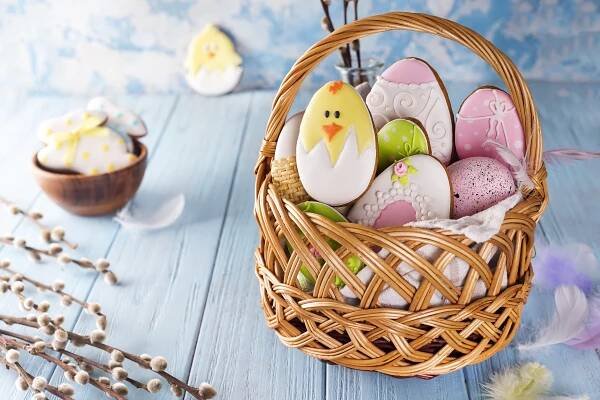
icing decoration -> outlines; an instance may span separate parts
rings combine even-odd
[[[426,135],[418,124],[413,121],[405,119],[397,119],[387,123],[377,134],[378,146],[378,172],[380,172],[396,161],[415,154],[429,154],[429,143]]]
[[[189,46],[185,64],[187,81],[194,90],[203,95],[221,95],[229,92],[235,88],[240,81],[242,72],[242,59],[236,51],[233,43],[229,37],[214,25],[209,24],[192,40]]]
[[[515,182],[511,172],[505,165],[495,159],[484,157],[471,157],[454,163],[448,167],[448,172],[454,193],[453,218],[461,218],[487,209],[512,195],[516,192]]]
[[[497,154],[495,149],[485,146],[485,142],[490,139],[505,146],[520,159],[524,159],[525,135],[512,100],[508,94],[502,90],[494,87],[484,87],[476,90],[466,98],[461,106],[457,116],[455,142],[457,153],[461,159],[478,156],[484,156],[494,158],[503,161]]]
[[[303,212],[318,214],[323,216],[334,222],[347,222],[347,219],[335,209],[325,204],[313,201],[307,201],[297,205]],[[303,291],[312,290],[315,280],[306,266],[302,265],[297,278]],[[352,255],[345,258],[344,261],[349,270],[356,274],[364,267],[364,263],[356,256]],[[322,265],[323,259],[317,250],[313,246],[309,244],[309,250],[314,257],[318,259]],[[326,241],[333,250],[337,250],[341,245],[332,239],[326,237]],[[335,276],[335,283],[339,288],[345,285],[341,278]],[[290,244],[286,243],[287,250],[291,253],[292,249]]]
[[[128,165],[136,159],[135,155],[127,151],[126,143],[120,135],[106,126],[102,126],[107,120],[106,114],[96,111],[74,111],[61,117],[47,120],[40,124],[38,135],[40,139],[46,146],[39,151],[37,155],[38,163],[47,168],[57,170],[67,170],[84,174],[96,174],[104,172],[110,172]]]
[[[366,102],[372,114],[376,129],[380,129],[388,122],[398,118],[414,118],[422,124],[429,139],[431,154],[445,165],[449,163],[452,155],[453,139],[453,119],[451,109],[443,83],[428,64],[420,59],[408,58],[396,62],[383,72],[382,76],[378,78],[367,98]]]
[[[96,97],[88,102],[87,109],[93,111],[99,111],[105,113],[108,118],[106,124],[110,128],[120,134],[125,141],[128,149],[131,153],[133,150],[133,142],[130,136],[139,137],[144,137],[147,133],[147,129],[142,119],[134,113],[113,103],[105,97]]]
[[[449,218],[451,209],[451,193],[449,179],[444,167],[439,161],[428,155],[415,155],[406,158],[390,166],[376,177],[368,191],[358,199],[349,212],[348,219],[352,222],[377,228],[400,226],[413,221],[440,218]]]
[[[328,83],[319,89],[311,99],[300,124],[300,130],[296,148],[296,158],[300,179],[308,194],[316,200],[334,206],[344,205],[356,199],[367,189],[373,178],[377,161],[377,149],[375,143],[375,134],[368,109],[358,93],[353,87],[340,81]]]

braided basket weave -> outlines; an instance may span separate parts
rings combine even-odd
[[[547,203],[546,171],[542,161],[542,142],[540,126],[530,91],[516,67],[506,55],[477,33],[457,23],[437,17],[421,14],[395,12],[366,18],[341,27],[317,43],[301,56],[283,80],[275,99],[256,167],[255,216],[259,226],[260,241],[255,256],[263,310],[269,327],[274,329],[283,343],[322,360],[360,370],[376,371],[398,377],[430,377],[451,372],[486,359],[505,347],[515,336],[532,281],[531,259],[533,254],[535,226]],[[445,231],[405,227],[388,228],[379,230],[351,223],[335,223],[319,215],[300,211],[293,203],[279,196],[272,183],[270,169],[278,136],[303,80],[319,62],[343,45],[372,34],[397,29],[431,33],[464,45],[492,66],[502,79],[509,91],[525,131],[528,167],[535,186],[520,203],[507,213],[499,233],[482,245],[476,247],[468,238]],[[374,271],[374,277],[367,285],[348,270],[343,260],[350,254],[356,255]],[[377,306],[377,300],[385,284],[390,286],[408,302],[406,309],[384,308]],[[455,287],[443,272],[455,257],[465,260],[469,269],[462,287]],[[421,274],[421,282],[417,288],[409,284],[395,269],[404,261]],[[301,290],[296,277],[304,264],[316,281],[313,291],[308,293]],[[359,301],[356,305],[346,304],[334,280],[337,275],[351,287]],[[416,251],[425,245],[432,245],[442,250],[436,259],[428,260]],[[485,286],[485,297],[473,299],[474,286],[480,280]],[[433,293],[439,293],[447,300],[444,305],[430,306]],[[314,258],[308,247],[312,244],[326,261],[322,264]],[[384,259],[377,255],[376,248],[386,249],[390,254]],[[341,246],[334,251],[325,239],[332,239]],[[492,266],[485,262],[496,252]],[[286,250],[286,241],[293,249],[291,256]]]

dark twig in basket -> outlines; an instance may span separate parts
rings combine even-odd
[[[362,68],[362,64],[360,48],[360,40],[357,39],[352,42],[352,46],[355,52],[357,63],[358,68]],[[358,1],[360,0],[353,0],[354,6],[354,21],[358,21]],[[361,76],[361,80],[362,82],[362,78]]]
[[[322,22],[324,27],[327,31],[332,32],[335,30],[330,14],[329,7],[331,0],[320,0],[323,10],[325,15]],[[350,68],[351,66],[351,60],[349,51],[344,47],[339,48],[342,60],[345,67]]]

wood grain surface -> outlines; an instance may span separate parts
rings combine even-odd
[[[39,146],[34,133],[38,121],[85,103],[83,98],[40,97],[4,98],[0,113],[5,123],[0,135],[0,194],[29,209],[43,210],[48,224],[65,226],[70,237],[81,244],[76,254],[94,258],[107,256],[121,280],[120,286],[108,287],[96,274],[49,262],[34,265],[12,248],[1,248],[0,258],[10,257],[19,271],[36,273],[43,280],[63,279],[74,295],[101,303],[109,317],[108,342],[134,351],[166,356],[170,363],[168,370],[194,384],[209,381],[219,390],[219,399],[329,400],[482,399],[481,384],[487,381],[491,373],[526,360],[538,360],[554,371],[557,392],[591,395],[592,399],[600,398],[600,354],[558,346],[534,353],[520,354],[513,344],[486,362],[428,381],[390,378],[379,374],[359,372],[325,364],[283,346],[265,324],[259,304],[258,285],[254,276],[253,253],[257,239],[253,215],[253,169],[274,94],[260,91],[235,94],[219,98],[152,96],[115,98],[143,115],[151,134],[143,140],[149,149],[148,171],[134,201],[150,205],[181,191],[186,195],[187,205],[181,220],[167,230],[146,234],[121,229],[110,217],[81,217],[68,214],[40,192],[29,169],[30,158]],[[586,242],[600,255],[600,213],[596,205],[600,197],[599,160],[549,166],[550,205],[537,230],[538,243],[555,243]],[[531,84],[540,113],[546,149],[571,146],[600,150],[600,84],[555,84],[535,82]],[[535,289],[525,308],[524,321],[517,340],[523,340],[550,315],[553,296]],[[1,231],[36,238],[38,232],[31,224],[0,210]],[[26,400],[32,396],[15,390],[13,374],[4,371],[0,375],[1,400]],[[66,325],[80,331],[93,327],[94,320],[74,307],[65,309]],[[477,85],[451,82],[446,85],[456,111],[463,98]],[[63,381],[61,372],[40,363],[27,360],[26,367],[56,383]],[[129,399],[169,399],[171,394],[152,395],[132,390]],[[76,398],[91,400],[106,398],[90,388]],[[10,297],[1,297],[0,312],[14,308],[16,301]],[[305,106],[309,93],[303,91],[296,101],[295,111]]]

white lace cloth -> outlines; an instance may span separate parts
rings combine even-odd
[[[426,228],[438,228],[445,229],[457,234],[463,234],[477,243],[473,246],[476,250],[480,243],[486,242],[499,231],[506,212],[515,206],[522,198],[522,193],[518,192],[493,206],[479,213],[456,220],[446,219],[438,219],[414,222],[407,224],[407,226]],[[469,271],[469,265],[463,260],[455,257],[444,270],[444,275],[457,287],[462,288],[465,279]],[[406,300],[386,284],[378,298],[378,305],[387,307],[403,308],[407,306]],[[416,288],[420,286],[421,275],[406,263],[401,262],[396,270],[408,283]],[[433,245],[425,245],[416,252],[430,261],[434,261],[442,251]],[[366,285],[371,280],[374,274],[370,267],[365,267],[356,276]],[[479,280],[474,287],[473,300],[485,295],[486,289],[483,281]],[[340,290],[347,302],[352,303],[356,302],[357,297],[347,285]],[[440,305],[449,302],[436,290],[431,300],[431,305]],[[381,250],[378,255],[384,259],[389,253],[385,250]],[[485,261],[489,263],[497,251],[492,251]],[[507,276],[503,276],[502,288],[506,287]]]

